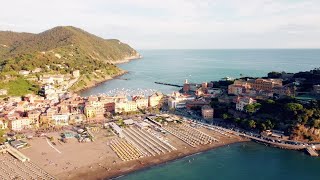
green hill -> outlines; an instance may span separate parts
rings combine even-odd
[[[0,79],[5,80],[7,74],[18,76],[18,71],[23,70],[31,71],[37,68],[41,68],[42,70],[41,74],[48,73],[56,74],[58,73],[63,74],[70,73],[75,70],[80,70],[81,77],[79,81],[72,89],[79,90],[90,85],[90,81],[101,81],[110,77],[123,73],[123,71],[116,67],[114,64],[128,59],[139,58],[139,53],[128,45],[115,39],[104,39],[72,26],[59,26],[38,34],[24,33],[19,33],[7,31],[0,31]]]

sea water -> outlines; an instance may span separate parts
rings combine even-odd
[[[320,166],[320,158],[311,157],[302,152],[285,150],[269,147],[251,142],[240,143],[222,147],[206,152],[154,167],[129,174],[117,179],[122,180],[203,180],[316,180],[320,179],[320,175],[318,170]]]
[[[81,95],[86,96],[101,93],[105,93],[116,88],[121,89],[153,89],[158,90],[166,94],[179,89],[178,88],[156,84],[153,82],[162,82],[182,85],[187,78],[189,82],[208,82],[214,80],[218,80],[225,77],[231,77],[236,78],[242,76],[264,76],[271,71],[281,71],[292,72],[305,71],[320,67],[320,49],[283,49],[277,50],[272,49],[248,50],[140,50],[139,52],[143,55],[142,59],[130,61],[132,62],[119,65],[119,67],[130,72],[119,79],[111,80],[89,89],[82,92]]]

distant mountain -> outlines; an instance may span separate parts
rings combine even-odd
[[[94,35],[75,27],[69,26],[59,26],[38,34],[24,33],[19,33],[4,31],[0,31],[0,45],[2,49],[0,52],[0,58],[6,58],[27,53],[42,52],[56,50],[60,51],[64,49],[67,50],[71,50],[71,49],[83,52],[85,56],[97,60],[108,62],[116,62],[124,59],[133,58],[138,55],[137,51],[130,47],[130,46],[115,39],[109,39],[107,40]]]
[[[0,80],[6,80],[8,73],[12,78],[20,76],[18,72],[22,70],[31,71],[41,68],[41,72],[35,73],[36,77],[48,74],[70,74],[75,70],[80,70],[81,76],[78,81],[71,89],[75,91],[89,87],[104,80],[109,79],[124,72],[113,64],[129,61],[131,59],[140,58],[139,53],[128,45],[116,39],[104,39],[72,26],[59,26],[38,34],[26,33],[19,33],[7,31],[0,31]]]

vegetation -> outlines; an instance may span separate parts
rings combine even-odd
[[[138,56],[138,53],[128,45],[121,42],[115,39],[106,40],[74,27],[69,26],[65,27],[57,27],[38,34],[7,32],[0,32],[0,80],[7,80],[9,77],[13,79],[18,77],[24,79],[24,77],[19,77],[18,71],[24,70],[31,71],[41,67],[41,72],[32,75],[37,78],[44,74],[69,74],[75,70],[80,70],[81,77],[77,83],[71,89],[76,91],[119,74],[124,72],[112,63],[134,56]],[[14,93],[17,95],[23,95],[29,87],[18,93]]]
[[[255,103],[247,105],[244,107],[244,109],[245,111],[251,114],[255,113],[255,112],[261,108],[261,104],[259,103]]]
[[[22,96],[29,93],[38,92],[39,88],[39,86],[28,81],[21,77],[16,78],[7,82],[0,82],[0,89],[7,89],[8,91],[8,95],[13,96]]]
[[[2,143],[6,142],[6,138],[3,137],[5,133],[4,130],[0,130],[0,144],[4,144]]]
[[[257,130],[262,131],[268,129],[274,129],[282,130],[293,138],[304,139],[310,139],[315,140],[316,138],[309,133],[306,132],[302,133],[302,131],[307,131],[306,129],[320,129],[320,101],[313,101],[307,104],[303,104],[299,103],[296,99],[292,98],[283,98],[285,99],[271,100],[260,100],[259,103],[252,104],[245,107],[246,112],[239,115],[239,112],[234,113],[230,113],[225,111],[219,116],[225,120],[234,123],[241,127],[245,129]]]

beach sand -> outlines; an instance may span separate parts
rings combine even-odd
[[[94,142],[82,143],[78,143],[75,139],[71,139],[66,143],[58,143],[57,141],[55,146],[56,150],[49,145],[45,138],[35,138],[29,141],[31,148],[20,150],[36,164],[41,167],[52,175],[59,179],[107,179],[130,173],[134,171],[146,168],[184,157],[193,154],[209,150],[218,147],[248,140],[235,136],[230,138],[206,129],[200,128],[201,131],[206,133],[219,140],[219,142],[201,146],[194,148],[188,145],[177,138],[169,134],[165,136],[169,141],[177,150],[164,154],[148,157],[138,158],[140,159],[123,162],[112,150],[107,143],[118,136],[104,137],[104,130],[101,130]],[[49,135],[58,137],[59,133],[54,133]]]

